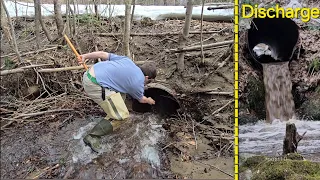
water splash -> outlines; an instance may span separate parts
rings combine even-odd
[[[108,155],[112,152],[118,152],[119,158],[118,160],[119,164],[127,163],[132,161],[137,162],[145,161],[151,164],[153,168],[159,168],[161,160],[160,159],[160,152],[158,151],[157,144],[165,135],[165,130],[161,127],[163,126],[158,124],[161,118],[156,115],[152,114],[146,114],[140,115],[131,114],[132,124],[128,125],[128,128],[122,131],[110,136],[106,136],[102,138],[102,150],[98,154],[92,151],[90,147],[85,145],[83,141],[83,138],[89,130],[91,130],[98,122],[91,122],[84,126],[79,129],[73,136],[72,142],[70,145],[69,150],[72,155],[72,159],[73,163],[79,163],[84,165],[90,163],[94,159],[101,155]],[[135,149],[131,154],[129,150],[127,153],[128,147],[129,145],[130,149]],[[132,134],[125,138],[123,137],[128,134]],[[115,146],[118,145],[118,148]],[[131,147],[134,146],[135,148]]]
[[[285,136],[286,124],[288,122],[295,123],[297,130],[300,135],[307,131],[303,139],[299,142],[298,147],[298,152],[304,154],[320,153],[320,121],[312,121],[294,120],[287,121],[287,122],[276,120],[269,124],[264,121],[260,121],[255,124],[248,124],[239,126],[239,153],[261,154],[268,155],[273,155],[271,156],[282,154],[283,142]]]
[[[295,108],[294,102],[292,94],[292,85],[289,67],[289,62],[280,62],[276,63],[263,64],[263,71],[265,91],[266,103],[266,119],[269,123],[276,119],[280,119],[286,121],[290,119],[295,119],[296,117],[294,112]]]
[[[74,134],[73,137],[72,143],[70,144],[69,149],[72,155],[72,159],[73,163],[87,164],[91,162],[92,162],[92,160],[96,158],[101,154],[105,152],[110,151],[112,147],[112,145],[108,144],[103,144],[101,145],[102,149],[98,154],[93,152],[92,151],[90,147],[86,145],[85,144],[83,141],[83,137],[87,134],[85,133],[89,131],[98,123],[96,122],[91,122],[85,126],[80,128],[77,133]]]

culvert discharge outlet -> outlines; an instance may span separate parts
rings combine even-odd
[[[153,112],[159,114],[163,116],[169,116],[176,113],[177,110],[180,109],[180,104],[177,99],[174,91],[167,87],[163,85],[156,83],[151,83],[147,85],[147,89],[145,91],[145,96],[153,98],[155,101],[155,105],[144,104],[140,103],[136,100],[132,100],[132,110],[136,112]]]
[[[254,67],[259,67],[259,70],[263,69],[263,78],[265,90],[266,122],[272,123],[274,120],[287,121],[291,119],[296,119],[295,112],[295,106],[292,94],[292,85],[289,67],[289,64],[292,58],[299,39],[299,32],[298,27],[295,22],[288,18],[283,18],[280,14],[278,18],[254,18],[251,23],[251,27],[247,32],[247,46],[252,57],[251,62]]]
[[[247,45],[250,53],[254,60],[259,64],[264,63],[272,63],[281,61],[284,62],[291,60],[296,46],[299,38],[299,34],[298,27],[294,21],[288,18],[283,18],[280,14],[278,18],[255,18],[252,20],[250,29],[247,32]],[[260,44],[264,44],[268,46],[261,47],[255,47]]]

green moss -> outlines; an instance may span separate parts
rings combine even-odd
[[[246,98],[248,102],[248,106],[249,110],[253,111],[259,120],[260,119],[265,119],[266,115],[265,102],[265,91],[264,84],[262,80],[256,79],[253,77],[249,77],[248,82],[248,84],[246,88],[247,93],[247,97]]]
[[[4,57],[4,65],[5,65],[4,69],[8,69],[6,70],[13,69],[14,68],[16,64],[15,65],[15,61],[14,63],[10,58],[6,57]]]
[[[251,157],[247,158],[247,159],[242,165],[241,167],[240,165],[239,172],[242,172],[246,170],[247,169],[251,169],[255,167],[259,166],[259,164],[261,164],[266,161],[267,158],[264,156],[255,156]]]
[[[316,72],[318,72],[320,69],[320,59],[314,59],[310,64],[308,69],[309,71],[309,73]]]
[[[262,164],[254,169],[254,173],[252,179],[255,180],[285,180],[306,179],[316,179],[320,177],[319,175],[320,167],[320,163],[306,161],[296,160],[284,160],[280,161],[267,161]]]
[[[288,154],[287,154],[285,158],[287,159],[294,160],[303,160],[304,159],[303,156],[299,155],[301,154],[295,153],[290,153]]]
[[[241,173],[250,168],[253,173],[252,180],[298,180],[296,179],[303,180],[316,180],[320,179],[320,163],[301,160],[299,159],[304,159],[300,154],[292,153],[294,154],[289,154],[282,158],[281,157],[273,158],[268,158],[264,156],[254,156],[249,158],[240,166],[239,171]]]

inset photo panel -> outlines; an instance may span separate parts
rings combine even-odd
[[[320,68],[320,23],[319,19],[320,5],[319,1],[300,1],[296,0],[286,1],[262,1],[245,1],[241,2],[239,11],[240,15],[239,30],[239,156],[239,179],[243,180],[308,179],[319,179],[320,165]]]

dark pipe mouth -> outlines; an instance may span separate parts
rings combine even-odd
[[[254,18],[251,23],[251,27],[247,33],[247,43],[249,51],[254,60],[260,63],[272,63],[282,61],[291,61],[292,57],[298,41],[299,37],[299,32],[298,27],[294,21],[288,18],[282,18],[282,15],[280,13],[279,18]],[[274,56],[266,55],[257,56],[257,54],[253,51],[254,47],[261,43],[268,45]]]
[[[147,88],[144,93],[146,97],[150,97],[156,101],[155,105],[143,104],[134,99],[132,103],[132,110],[136,112],[143,112],[141,113],[149,112],[153,112],[157,114],[159,114],[163,116],[169,116],[176,113],[177,111],[180,107],[180,105],[178,101],[175,96],[175,92],[172,90],[160,84],[156,83],[151,83],[147,85]]]

